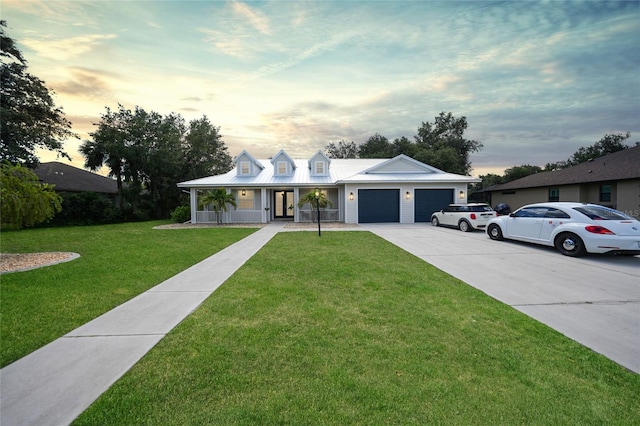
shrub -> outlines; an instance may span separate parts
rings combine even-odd
[[[188,206],[178,206],[176,209],[171,212],[171,218],[174,222],[181,223],[185,222],[190,221],[191,217],[190,207]]]

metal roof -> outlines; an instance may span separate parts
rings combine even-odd
[[[376,167],[393,160],[398,161],[398,156],[393,159],[332,159],[328,167],[328,176],[317,176],[311,175],[307,159],[295,159],[295,168],[291,176],[274,176],[274,167],[270,159],[259,159],[255,161],[264,167],[256,176],[239,176],[236,168],[224,174],[197,179],[179,183],[178,187],[199,188],[224,187],[265,187],[302,186],[335,185],[350,183],[385,183],[396,182],[441,183],[446,182],[465,183],[477,182],[481,180],[468,176],[446,173],[412,159],[409,159],[413,165],[420,164],[424,166],[424,172],[405,172],[401,171],[389,172],[385,167],[385,173],[375,173]]]

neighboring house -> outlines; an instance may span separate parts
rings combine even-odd
[[[640,217],[640,146],[636,146],[561,170],[537,173],[511,182],[486,188],[483,192],[490,193],[490,201],[494,206],[500,203],[506,203],[514,210],[526,204],[538,202],[562,201],[587,202],[608,206],[626,213],[637,218]]]
[[[297,200],[317,188],[325,195],[332,205],[320,210],[321,221],[334,221],[352,223],[396,222],[401,223],[429,222],[432,213],[443,208],[450,203],[466,203],[467,184],[480,181],[472,177],[447,173],[403,155],[390,159],[330,159],[320,150],[307,160],[293,159],[282,150],[270,159],[256,159],[245,150],[234,159],[235,168],[228,173],[179,183],[178,187],[190,189],[191,223],[208,223],[216,221],[215,214],[208,206],[201,206],[200,199],[209,189],[224,188],[234,196],[238,209],[230,207],[223,217],[224,223],[266,223],[274,220],[311,221],[315,219],[310,203],[298,209]]]
[[[117,182],[113,179],[93,173],[59,162],[42,163],[36,168],[33,171],[42,182],[53,185],[56,192],[69,192],[73,193],[84,192],[94,192],[104,194],[114,198],[118,192]]]

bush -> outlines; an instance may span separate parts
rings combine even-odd
[[[190,207],[188,206],[180,206],[171,212],[171,218],[174,222],[181,223],[185,222],[190,221],[191,217]]]
[[[82,192],[78,193],[62,193],[62,211],[57,214],[50,223],[52,225],[94,225],[114,223],[119,220],[119,215],[118,211],[114,206],[114,202],[108,197],[102,194],[93,192]]]

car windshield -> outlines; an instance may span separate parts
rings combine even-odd
[[[604,207],[600,206],[585,206],[573,208],[573,209],[585,215],[593,220],[628,220],[632,219],[632,218],[619,211]]]

